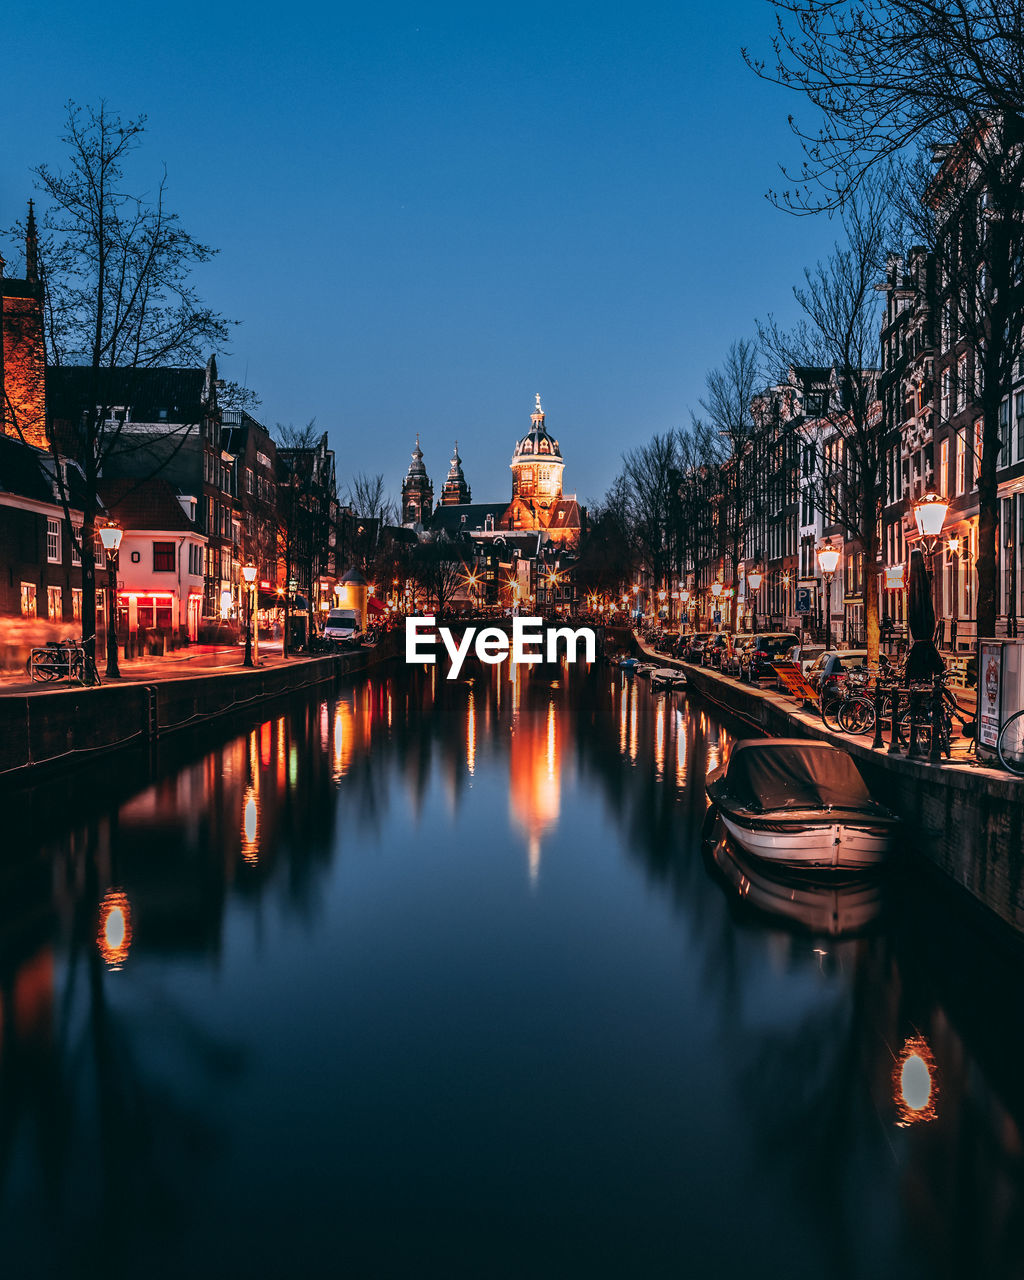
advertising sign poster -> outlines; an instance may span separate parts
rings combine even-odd
[[[999,734],[1002,678],[1002,643],[998,641],[981,642],[978,690],[978,742],[995,750]]]

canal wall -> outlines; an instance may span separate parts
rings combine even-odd
[[[831,741],[854,756],[874,796],[904,820],[905,850],[927,863],[1016,931],[1024,936],[1024,780],[974,762],[937,764],[871,749],[866,739],[831,733],[816,715],[795,707],[792,697],[749,687],[715,672],[684,663],[672,663],[686,672],[689,688],[769,736],[816,738]]]
[[[22,781],[42,770],[73,767],[103,753],[151,744],[162,737],[368,669],[394,656],[398,647],[390,636],[373,648],[298,660],[268,667],[156,680],[146,683],[107,684],[94,688],[75,688],[36,693],[10,694],[0,697],[0,781]]]

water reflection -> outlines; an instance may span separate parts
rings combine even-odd
[[[875,882],[801,889],[723,850],[704,856],[704,775],[730,751],[730,728],[707,709],[609,672],[545,674],[477,668],[451,683],[433,669],[391,672],[267,718],[119,796],[117,777],[59,813],[45,790],[16,804],[0,902],[0,1222],[10,1274],[106,1274],[112,1241],[140,1272],[403,1275],[1004,1276],[1018,1275],[1022,1241],[1021,1025],[1001,993],[1017,990],[1019,965],[992,952],[938,900]]]

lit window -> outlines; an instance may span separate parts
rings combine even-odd
[[[63,616],[62,603],[62,589],[58,586],[47,586],[47,613],[48,619],[52,622],[57,622],[61,621]]]
[[[82,526],[76,524],[72,529],[71,561],[73,566],[81,566],[82,563],[81,550]]]
[[[948,496],[949,439],[942,441],[940,447],[940,458],[938,482],[938,490],[940,495],[944,497]]]
[[[33,617],[37,616],[37,609],[36,605],[37,589],[34,583],[21,582],[20,587],[21,610],[22,616]]]
[[[61,523],[59,519],[47,518],[47,559],[49,563],[61,564]]]
[[[82,589],[78,588],[72,588],[72,601],[73,619],[80,622],[82,615]]]
[[[171,542],[153,542],[153,572],[175,572],[175,544]]]
[[[956,440],[955,466],[956,470],[955,481],[955,492],[958,496],[965,491],[966,485],[965,457],[966,453],[965,441],[962,435],[958,434]]]

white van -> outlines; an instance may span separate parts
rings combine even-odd
[[[324,626],[323,635],[325,640],[348,640],[359,631],[359,619],[358,614],[354,609],[330,609]]]

